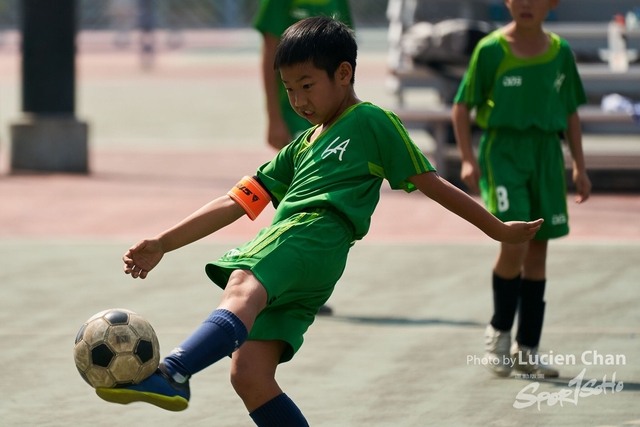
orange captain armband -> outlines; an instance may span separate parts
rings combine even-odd
[[[271,201],[271,197],[258,180],[252,177],[245,176],[226,194],[240,205],[245,211],[251,220],[255,220],[257,217],[270,202]]]

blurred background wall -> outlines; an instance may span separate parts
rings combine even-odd
[[[257,8],[258,0],[156,0],[159,28],[239,28],[249,26]],[[493,18],[506,17],[503,2],[499,0],[420,0],[416,17],[423,20],[434,21],[460,16],[462,9],[471,10],[475,18],[488,20]],[[640,6],[638,0],[562,0],[551,19],[579,22],[609,20],[615,13],[624,13]],[[80,29],[109,29],[122,24],[135,24],[135,21],[119,21],[119,15],[128,8],[135,8],[138,0],[79,0],[80,22]],[[357,26],[386,26],[388,22],[385,16],[388,0],[351,0],[352,9]],[[0,30],[17,29],[19,0],[0,0]]]
[[[119,149],[210,149],[216,147],[264,147],[265,111],[259,69],[261,37],[250,25],[258,6],[258,0],[78,0],[77,73],[77,115],[90,124],[90,150]],[[394,69],[389,58],[394,48],[389,39],[389,5],[416,3],[409,21],[425,20],[435,22],[450,18],[468,17],[480,20],[505,21],[507,13],[501,0],[350,0],[359,44],[357,90],[360,97],[386,108],[395,109],[400,104],[397,91],[390,82],[390,76],[403,78],[401,69]],[[21,0],[0,0],[0,172],[5,169],[9,141],[8,128],[21,112],[19,11]],[[568,29],[580,35],[568,37],[571,47],[597,57],[599,49],[607,46],[606,29],[614,14],[625,14],[640,7],[640,0],[561,0],[559,7],[548,17],[551,25],[570,24]],[[585,147],[599,159],[614,159],[616,168],[631,169],[635,177],[627,187],[636,187],[640,162],[639,127],[632,124],[612,127],[599,124],[586,129]],[[597,64],[585,64],[602,70],[603,79],[585,81],[593,104],[598,104],[603,93],[625,89],[637,100],[640,89],[640,63],[637,58],[629,74],[614,77],[606,72],[606,64],[596,57]],[[420,77],[413,85],[413,71],[409,69],[402,97],[405,105],[418,108],[436,108],[447,102],[433,77]],[[140,43],[141,3],[153,5],[151,20],[155,31],[155,65],[147,70],[141,67]],[[415,141],[428,153],[433,147],[433,138],[423,129],[410,130]],[[635,30],[635,35],[629,38],[629,47],[640,52],[640,30]]]

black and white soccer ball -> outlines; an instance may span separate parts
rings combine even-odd
[[[74,358],[77,369],[84,380],[94,388],[109,388],[137,384],[152,375],[156,370],[159,364],[159,343],[155,332],[149,322],[141,316],[131,311],[124,309],[109,309],[96,314],[87,320],[80,329],[75,339]]]

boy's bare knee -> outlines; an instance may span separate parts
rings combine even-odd
[[[499,276],[506,279],[513,278],[520,274],[522,266],[526,253],[528,245],[527,243],[517,244],[510,244],[502,243],[499,254],[494,266],[494,272]]]
[[[230,380],[231,384],[236,392],[243,400],[250,394],[251,390],[254,390],[259,384],[259,379],[252,375],[248,369],[244,369],[236,367],[233,367],[230,374]]]
[[[267,298],[267,293],[264,287],[250,271],[237,270],[232,273],[223,293],[221,301],[218,308],[228,310],[235,314],[244,324],[248,331],[250,331],[259,312],[266,306]]]
[[[546,278],[547,241],[532,241],[530,243],[526,258],[524,262],[523,271],[523,277],[532,280],[542,280]]]
[[[230,376],[232,386],[249,411],[253,410],[282,393],[275,379],[275,375],[279,360],[286,344],[282,341],[254,341],[250,340],[233,355]]]
[[[223,300],[229,300],[233,299],[243,301],[252,305],[266,305],[267,294],[265,289],[257,279],[250,271],[240,270],[236,270],[231,275],[222,296]]]
[[[268,375],[262,371],[252,369],[245,366],[245,368],[234,366],[231,371],[230,382],[238,396],[242,399],[246,407],[251,411],[283,392],[278,386],[273,375]]]

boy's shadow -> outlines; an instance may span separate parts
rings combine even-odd
[[[380,317],[358,316],[348,316],[334,315],[328,318],[331,319],[345,322],[356,323],[395,326],[431,326],[442,325],[449,326],[472,327],[484,328],[487,325],[474,321],[469,321],[448,319],[430,318],[419,319],[399,317]]]

